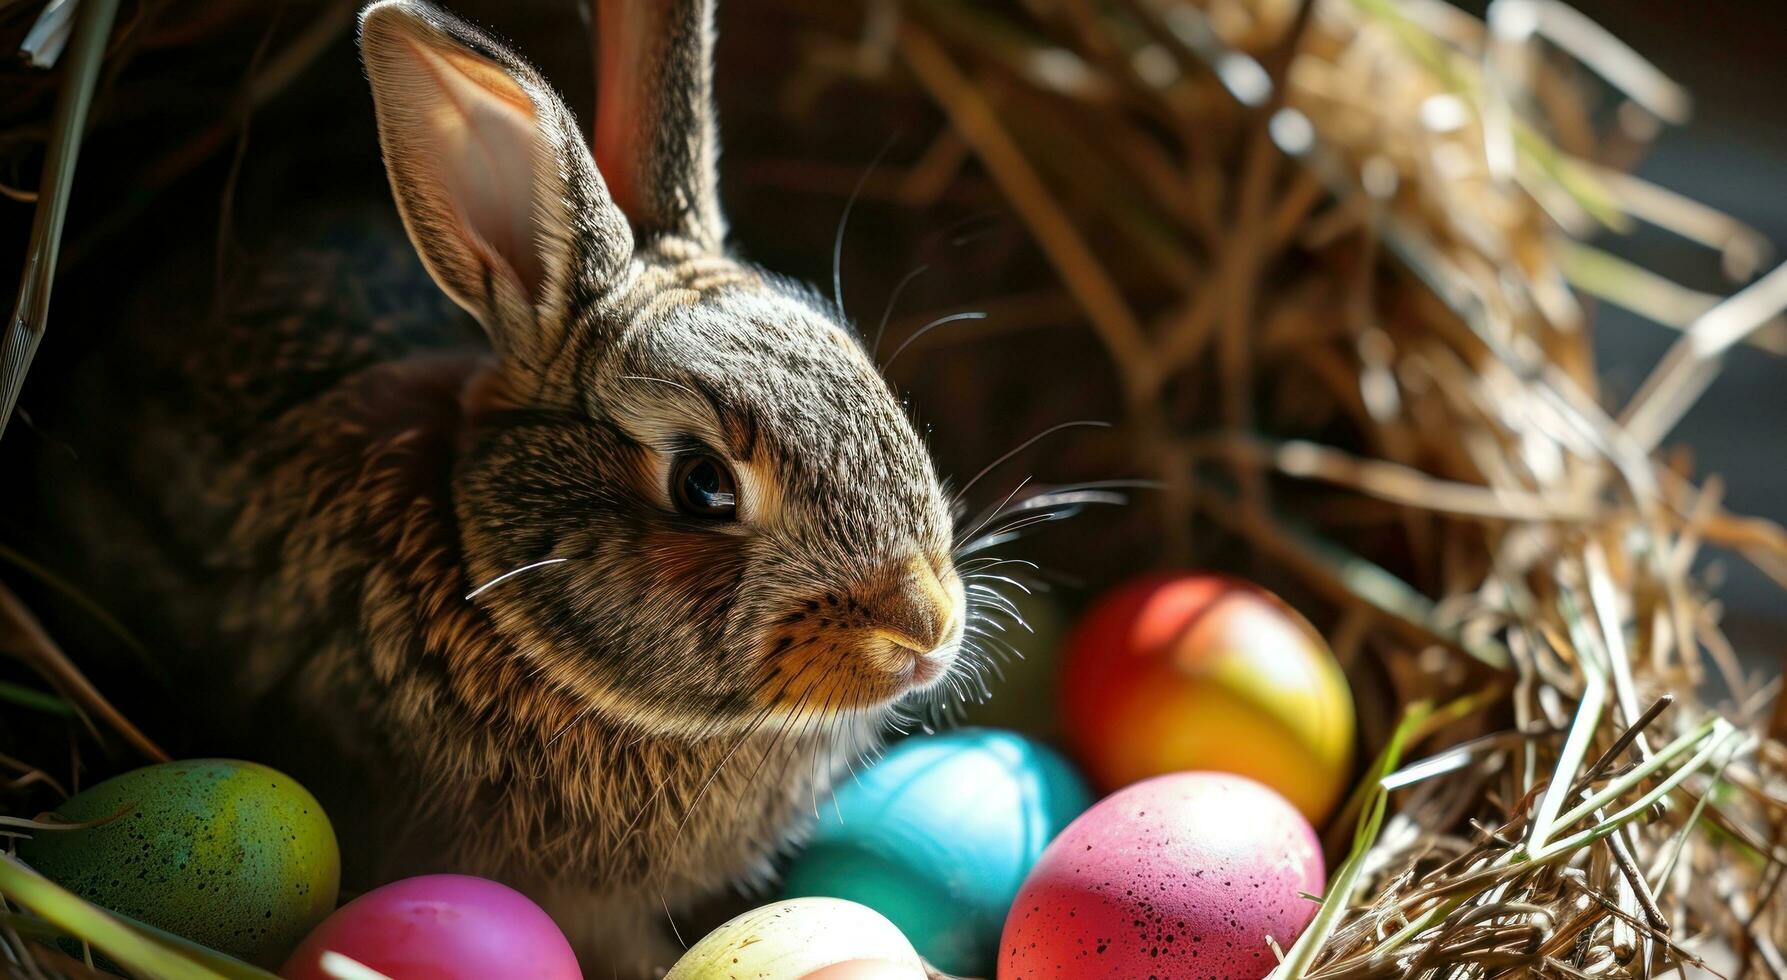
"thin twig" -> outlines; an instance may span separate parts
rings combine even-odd
[[[46,329],[49,304],[73,178],[88,113],[119,0],[81,0],[72,36],[63,58],[65,77],[56,103],[21,284],[12,315],[0,344],[0,437],[4,434],[32,361]]]

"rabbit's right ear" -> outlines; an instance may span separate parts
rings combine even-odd
[[[404,223],[430,274],[446,293],[481,322],[501,356],[541,371],[584,306],[620,275],[632,252],[633,240],[625,215],[615,206],[569,111],[531,67],[474,28],[420,0],[380,0],[361,14],[360,44],[371,84],[387,171]]]
[[[718,198],[718,130],[712,98],[715,0],[597,0],[598,102],[594,152],[619,204],[645,239],[672,234],[714,253],[722,250],[727,229]]]

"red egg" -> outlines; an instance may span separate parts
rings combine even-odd
[[[1071,750],[1093,781],[1107,791],[1163,773],[1196,770],[1230,771],[1263,782],[1293,802],[1313,823],[1324,820],[1340,797],[1350,771],[1355,719],[1345,676],[1320,635],[1300,615],[1272,594],[1243,581],[1219,575],[1171,573],[1140,578],[1105,595],[1088,611],[1069,638],[1061,678],[1063,724]]]
[[[284,980],[330,980],[337,975],[324,968],[325,954],[338,953],[393,980],[484,980],[495,977],[535,980],[582,980],[578,963],[569,943],[546,912],[519,892],[492,881],[464,875],[431,875],[400,880],[368,892],[334,912],[306,938],[281,971]]]
[[[1316,834],[1293,806],[1269,788],[1232,773],[1177,773],[1140,782],[1103,800],[1076,820],[1047,848],[1025,882],[1006,921],[999,956],[999,980],[1104,980],[1116,977],[1188,977],[1259,980],[1277,964],[1267,937],[1288,949],[1316,912],[1316,905],[1302,894],[1321,895],[1326,871]]]

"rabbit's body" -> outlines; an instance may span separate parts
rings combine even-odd
[[[924,450],[884,381],[826,303],[726,254],[713,182],[713,137],[706,87],[711,10],[701,1],[618,0],[605,5],[600,174],[566,112],[532,71],[483,35],[420,3],[391,0],[363,16],[363,43],[398,208],[431,276],[475,324],[378,249],[284,254],[220,317],[177,331],[143,328],[144,354],[123,356],[111,402],[128,413],[114,479],[81,509],[96,559],[193,647],[215,717],[244,745],[321,789],[353,867],[372,879],[442,869],[487,875],[527,889],[550,908],[599,977],[666,966],[662,915],[730,884],[761,878],[843,762],[870,742],[889,705],[951,670],[966,618],[961,582],[951,565],[950,513]],[[137,547],[131,524],[166,528],[166,538]]]
[[[356,222],[350,235],[277,254],[218,320],[195,315],[191,349],[171,350],[152,319],[91,366],[85,379],[111,412],[135,418],[134,438],[114,444],[110,479],[55,472],[63,524],[85,529],[90,582],[150,617],[186,651],[175,672],[206,710],[207,744],[276,763],[319,792],[336,824],[356,887],[430,870],[481,874],[521,887],[549,907],[590,962],[643,973],[666,962],[665,914],[728,884],[759,883],[843,761],[872,742],[877,716],[774,721],[709,737],[651,737],[549,681],[467,594],[479,584],[468,576],[455,509],[453,471],[470,436],[463,401],[493,363],[474,323],[442,299],[402,244]],[[545,567],[498,586],[521,590],[563,587]],[[713,279],[716,272],[662,265],[651,277]],[[543,526],[523,533],[548,539],[557,531]]]

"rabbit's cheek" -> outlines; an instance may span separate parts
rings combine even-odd
[[[645,534],[638,544],[645,569],[650,578],[650,594],[676,596],[728,597],[746,567],[746,558],[733,538],[712,534],[692,533],[682,530],[661,530]]]

